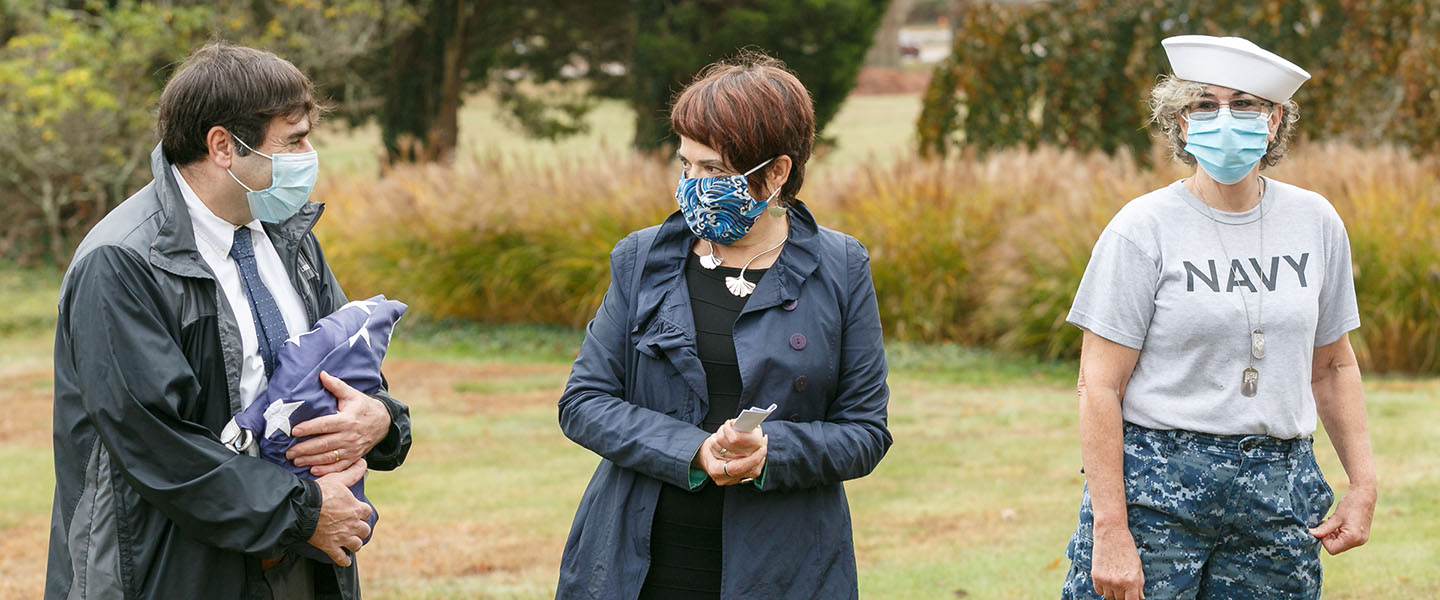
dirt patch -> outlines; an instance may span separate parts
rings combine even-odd
[[[503,524],[469,521],[436,525],[418,525],[402,516],[394,519],[360,555],[363,566],[361,570],[368,582],[404,579],[448,579],[486,575],[507,579],[543,567],[553,572],[558,570],[561,552],[565,542],[564,538],[541,539],[534,534],[509,531]]]
[[[930,69],[918,70],[876,67],[863,67],[859,73],[853,93],[860,94],[912,94],[925,92],[929,85],[932,73]]]
[[[0,599],[21,598],[40,598],[43,594],[48,547],[48,520],[33,520],[17,526],[0,529]]]
[[[53,386],[49,363],[29,362],[21,364],[12,364],[0,369],[0,397],[5,398],[6,417],[0,420],[0,445],[27,445],[48,446],[51,435],[53,420]]]

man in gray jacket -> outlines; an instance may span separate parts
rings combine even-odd
[[[55,351],[54,447],[56,482],[46,587],[46,598],[243,599],[360,598],[354,555],[369,532],[369,509],[346,489],[370,468],[388,470],[401,465],[410,445],[409,409],[383,391],[369,397],[330,377],[322,382],[339,400],[339,414],[294,425],[290,435],[311,438],[293,448],[289,457],[319,477],[307,482],[275,464],[228,449],[219,437],[229,419],[263,392],[280,346],[347,302],[311,231],[324,207],[307,201],[319,164],[307,136],[321,110],[309,80],[289,62],[264,51],[213,43],[196,51],[165,86],[158,112],[159,145],[152,154],[153,181],[106,216],[78,247],[61,289]],[[332,565],[298,557],[294,550],[308,543],[331,557]]]

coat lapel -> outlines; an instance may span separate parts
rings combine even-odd
[[[644,264],[636,297],[636,319],[632,334],[636,336],[636,350],[644,354],[669,361],[701,401],[700,415],[708,408],[708,396],[703,364],[699,361],[694,332],[694,320],[690,297],[684,276],[685,255],[693,238],[677,211],[663,223],[655,237]]]
[[[741,319],[747,314],[768,309],[798,298],[802,283],[817,269],[818,261],[815,245],[816,224],[807,207],[798,202],[789,212],[791,220],[790,237],[777,260],[760,282],[742,311]]]

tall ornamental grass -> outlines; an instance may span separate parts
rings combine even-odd
[[[942,161],[907,160],[881,165],[815,166],[802,195],[823,224],[855,235],[869,247],[882,317],[891,340],[950,341],[1049,358],[1077,356],[1080,332],[1063,321],[1095,240],[1112,215],[1128,200],[1188,174],[1179,164],[1142,170],[1134,159],[1043,148]],[[625,233],[660,221],[675,208],[671,195],[678,167],[618,150],[544,167],[491,158],[467,159],[452,167],[420,166],[395,169],[380,177],[325,181],[316,196],[330,205],[320,230],[333,265],[351,296],[385,293],[409,302],[430,317],[582,326],[593,315],[608,282],[608,251]],[[1308,145],[1267,174],[1327,195],[1345,220],[1352,244],[1362,328],[1351,338],[1367,371],[1440,374],[1440,160],[1416,159],[1393,149],[1361,149],[1338,145]]]

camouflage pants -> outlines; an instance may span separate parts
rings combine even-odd
[[[1320,543],[1306,531],[1324,519],[1334,496],[1316,463],[1310,439],[1283,440],[1264,436],[1221,436],[1174,430],[1152,430],[1125,423],[1124,470],[1129,526],[1142,562],[1145,599],[1312,599],[1321,597]],[[1066,552],[1073,562],[1062,592],[1062,599],[1097,599],[1090,576],[1093,541],[1093,520],[1088,488],[1082,496],[1078,525]]]

